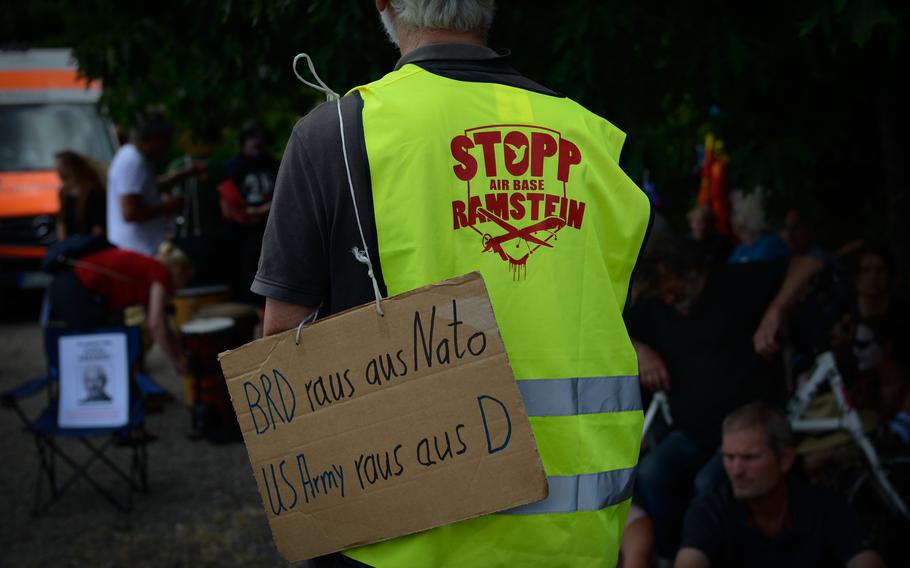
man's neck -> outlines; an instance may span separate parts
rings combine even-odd
[[[766,495],[749,500],[747,504],[750,510],[752,517],[759,528],[767,537],[775,537],[783,527],[789,511],[789,485],[786,479],[782,479],[776,488]]]
[[[419,30],[399,29],[399,46],[402,56],[418,48],[426,45],[444,43],[459,43],[483,46],[487,45],[486,44],[484,37],[476,32],[461,32],[450,30],[431,30],[423,29]]]

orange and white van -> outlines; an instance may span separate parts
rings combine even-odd
[[[110,163],[117,142],[109,125],[98,112],[96,105],[101,93],[99,82],[88,82],[79,75],[69,49],[34,49],[20,51],[0,51],[0,288],[18,287],[23,288],[41,287],[47,280],[37,269],[40,260],[56,237],[55,225],[59,209],[58,191],[61,183],[54,169],[53,153],[71,149],[104,164]]]

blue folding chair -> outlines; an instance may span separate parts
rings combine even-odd
[[[33,436],[39,457],[39,468],[34,501],[33,515],[38,516],[45,512],[71,487],[80,479],[84,479],[107,500],[122,512],[132,510],[133,492],[148,490],[148,438],[144,430],[144,400],[147,395],[164,393],[163,389],[137,368],[142,352],[141,332],[139,327],[117,327],[82,329],[50,327],[45,330],[45,349],[48,366],[47,375],[30,381],[19,387],[2,394],[3,405],[16,411],[25,424],[25,430]],[[126,340],[129,402],[127,423],[114,427],[67,427],[59,425],[58,416],[60,397],[61,362],[60,347],[62,338],[89,337],[101,334],[123,334]],[[94,478],[89,468],[97,462],[104,464],[128,485],[126,497],[120,498]],[[46,393],[48,405],[35,419],[29,418],[19,403],[42,392]],[[106,454],[114,446],[124,447],[130,451],[129,465],[125,468]],[[74,440],[89,450],[89,456],[82,462],[73,457],[64,439]],[[58,475],[58,458],[72,467],[72,473],[65,479]],[[49,496],[43,496],[45,483],[49,488]]]

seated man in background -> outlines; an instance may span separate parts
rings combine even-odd
[[[728,415],[722,425],[722,446],[723,464],[730,482],[694,502],[686,516],[681,548],[674,563],[677,568],[706,568],[710,566],[775,567],[846,566],[850,568],[884,567],[883,561],[866,543],[856,514],[842,498],[810,485],[789,474],[794,462],[793,437],[786,416],[779,410],[761,403],[751,403]]]

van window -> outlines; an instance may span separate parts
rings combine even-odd
[[[106,163],[111,161],[113,151],[111,139],[104,122],[92,104],[41,104],[37,105],[0,105],[0,171],[50,170],[54,168],[53,154],[63,150],[72,150],[88,156],[99,162]]]

